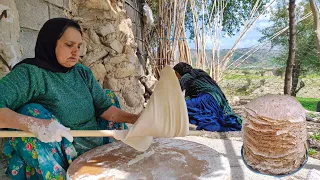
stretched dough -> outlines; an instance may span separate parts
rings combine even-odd
[[[166,66],[161,73],[160,79],[145,109],[142,113],[140,117],[132,127],[128,130],[124,131],[118,130],[114,131],[114,137],[119,140],[139,151],[143,151],[147,150],[150,146],[154,137],[170,138],[175,137],[179,137],[186,136],[189,131],[189,122],[186,104],[183,94],[181,90],[179,82],[176,76],[174,70],[170,66]]]

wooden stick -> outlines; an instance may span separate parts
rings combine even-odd
[[[114,133],[114,130],[69,130],[70,134],[74,137],[113,137]],[[21,131],[0,131],[0,138],[11,137],[35,137],[35,135],[29,132]],[[190,130],[188,134],[190,136],[200,135],[202,131],[198,131]],[[119,131],[129,131],[127,130],[116,130]]]
[[[113,130],[71,130],[70,133],[73,137],[113,137],[114,133]],[[0,131],[0,138],[3,137],[35,137],[35,135],[29,132],[21,131]]]

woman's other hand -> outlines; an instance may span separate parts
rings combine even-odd
[[[70,130],[70,129],[58,123],[57,121],[53,120],[38,120],[33,124],[28,126],[29,131],[35,135],[39,140],[46,143],[51,142],[59,142],[63,139],[61,138],[64,137],[69,141],[71,142],[74,140],[73,139],[72,135],[67,131]]]

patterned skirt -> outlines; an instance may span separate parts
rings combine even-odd
[[[8,158],[8,166],[6,172],[12,180],[22,180],[26,179],[31,180],[37,180],[48,179],[61,180],[66,179],[66,172],[68,167],[77,156],[77,153],[73,145],[67,139],[63,138],[61,142],[43,143],[36,138],[26,137],[20,138],[11,138],[4,144],[4,153]],[[59,122],[59,120],[51,113],[39,104],[33,104],[28,104],[22,107],[18,112],[19,113],[28,116],[36,117],[42,119],[54,119]],[[99,128],[109,130],[115,129],[119,130],[128,128],[124,123],[113,123],[100,118],[98,121]],[[120,108],[119,102],[115,94],[109,90],[106,90],[106,94],[111,100],[114,106]],[[115,140],[106,136],[103,140],[104,144],[111,143]]]

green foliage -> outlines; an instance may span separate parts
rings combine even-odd
[[[316,78],[320,78],[320,70],[319,72],[311,73],[310,72],[307,76],[306,74],[306,78],[311,78],[309,79]]]
[[[316,98],[306,98],[296,97],[296,98],[301,104],[304,108],[310,111],[316,111],[316,108],[317,104],[320,100],[320,99]]]
[[[316,149],[310,148],[308,153],[309,155],[313,155],[318,153]]]
[[[311,136],[312,139],[316,140],[320,140],[320,133],[313,133]]]
[[[257,1],[258,0],[229,0],[226,7],[224,10],[223,19],[222,25],[223,27],[222,31],[230,36],[235,34],[235,33],[239,31],[241,26],[245,24],[243,23],[250,18],[250,13],[252,9]],[[206,3],[207,8],[205,11],[205,23],[207,26],[209,19],[209,15],[214,7],[214,1],[210,1],[194,0],[196,5],[196,8],[195,6],[197,12],[202,12],[201,10],[202,2]],[[192,13],[189,3],[188,5],[186,15],[185,25],[188,30],[189,30],[190,34],[190,38],[194,38],[194,33],[193,24]],[[262,7],[261,5],[259,9],[260,13],[264,8],[264,5],[271,0],[262,0]],[[213,11],[213,15],[216,14],[216,7]],[[213,32],[214,28],[212,28]],[[202,19],[202,14],[201,17]]]
[[[300,62],[301,73],[303,74],[307,73],[318,72],[320,71],[320,63],[317,57],[317,50],[314,32],[313,22],[313,18],[312,16],[298,23],[296,29],[297,29],[295,59],[296,62]],[[270,20],[273,24],[273,25],[264,29],[259,29],[263,36],[260,41],[267,39],[272,36],[276,33],[289,25],[288,18],[288,12],[287,8],[288,2],[287,0],[278,0],[276,6],[270,13],[271,15]],[[285,67],[288,56],[288,38],[289,40],[288,32],[284,32],[272,41],[271,40],[272,46],[280,46],[282,51],[280,55],[274,58],[272,62],[282,67]],[[296,6],[296,15],[297,19],[299,19],[311,11],[308,1],[303,1]]]
[[[275,76],[282,76],[284,74],[285,70],[285,68],[283,67],[279,67],[281,68],[276,68],[275,71]]]

